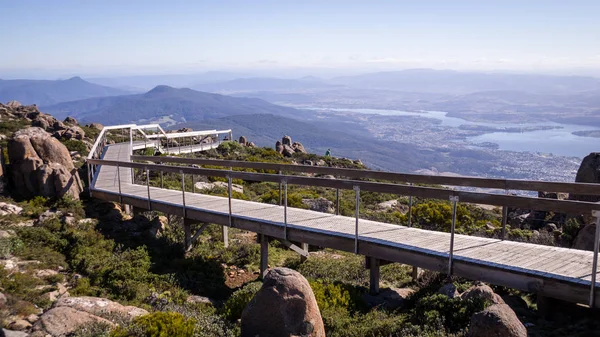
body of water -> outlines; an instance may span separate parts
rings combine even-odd
[[[571,132],[585,130],[600,130],[600,128],[581,125],[563,124],[552,122],[526,123],[480,122],[474,122],[454,117],[448,117],[446,112],[438,111],[410,112],[395,110],[365,109],[314,109],[318,110],[345,111],[359,113],[398,116],[418,116],[440,120],[444,126],[453,127],[458,127],[462,125],[475,125],[491,127],[515,127],[542,126],[561,127],[553,129],[532,131],[518,133],[514,132],[490,132],[479,136],[467,138],[469,142],[477,143],[489,142],[498,144],[500,150],[521,151],[551,153],[556,155],[565,156],[583,157],[592,152],[600,152],[600,138],[574,136]]]

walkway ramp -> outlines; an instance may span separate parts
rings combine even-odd
[[[435,198],[456,197],[459,201],[489,203],[498,205],[525,206],[580,212],[590,212],[600,207],[593,203],[540,199],[505,195],[501,196],[412,186],[387,184],[350,180],[263,174],[156,164],[148,164],[148,160],[156,162],[189,163],[207,164],[212,161],[169,157],[145,158],[145,164],[131,162],[131,145],[126,142],[105,146],[101,159],[90,158],[88,162],[95,174],[90,191],[93,197],[127,204],[146,209],[181,215],[189,219],[249,230],[265,236],[347,251],[383,260],[402,263],[531,292],[576,303],[586,303],[597,308],[597,254],[587,251],[494,239],[427,230],[289,207],[208,195],[132,183],[131,169],[181,174],[182,180],[198,175],[228,177],[229,181],[237,179],[278,182],[343,189],[359,189]],[[558,190],[577,191],[584,194],[600,193],[598,185],[512,181],[503,181],[504,186],[526,186],[554,188]],[[437,177],[395,174],[407,180],[415,182],[445,180],[449,185],[482,184],[477,178]],[[336,169],[290,166],[285,169],[292,171],[304,170],[318,172]],[[393,174],[365,171],[364,177],[386,177]],[[342,175],[361,175],[359,171],[337,169]],[[247,167],[271,167],[264,163],[243,163]],[[491,186],[500,183],[486,179],[484,183]],[[225,166],[226,161],[214,161],[216,166]],[[243,165],[238,162],[231,162],[230,166]]]

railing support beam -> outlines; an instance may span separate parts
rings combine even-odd
[[[450,200],[452,203],[452,219],[450,237],[450,247],[449,251],[448,270],[448,276],[452,275],[453,262],[454,240],[456,223],[457,211],[457,204],[459,200],[459,196],[450,196]]]
[[[354,186],[353,188],[355,192],[355,244],[354,251],[355,249],[355,254],[358,254],[359,245],[358,241],[359,237],[359,219],[360,197],[360,186]]]
[[[268,271],[268,259],[269,241],[269,237],[263,234],[259,234],[260,238],[261,251],[260,262],[260,278],[263,279],[266,275]]]
[[[380,260],[376,258],[370,257],[369,258],[369,266],[370,276],[369,287],[369,291],[371,295],[376,295],[379,293],[380,267]]]
[[[598,265],[598,252],[600,244],[600,211],[596,211],[592,211],[592,215],[596,218],[595,225],[594,248],[592,266],[591,282],[590,291],[589,304],[590,308],[595,308],[595,292],[597,275],[598,269],[597,271]]]

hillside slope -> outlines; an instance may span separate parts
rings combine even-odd
[[[13,100],[17,100],[23,104],[35,104],[39,106],[51,105],[61,102],[77,100],[95,97],[121,95],[128,93],[126,91],[96,84],[91,83],[84,80],[79,77],[75,77],[65,80],[0,80],[0,101],[5,102]]]
[[[70,115],[85,121],[101,121],[106,124],[116,124],[146,120],[152,120],[167,116],[176,122],[199,121],[229,116],[262,113],[268,113],[278,115],[297,116],[302,112],[292,108],[278,106],[256,98],[241,98],[201,92],[185,88],[178,89],[162,85],[142,94],[96,98],[62,103],[46,107],[47,111],[61,118]]]
[[[310,153],[324,154],[327,149],[331,148],[334,156],[355,159],[359,159],[372,168],[399,171],[412,171],[428,167],[437,162],[436,167],[443,169],[449,168],[448,159],[438,157],[435,152],[421,149],[414,145],[376,140],[374,138],[341,132],[327,127],[322,127],[312,122],[305,122],[289,118],[267,114],[253,114],[233,116],[193,123],[186,123],[174,127],[190,127],[195,130],[210,129],[232,129],[237,136],[243,135],[259,146],[266,146],[273,147],[276,141],[281,139],[282,135],[292,135],[294,140],[302,143]]]

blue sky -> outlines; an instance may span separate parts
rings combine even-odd
[[[600,1],[508,0],[447,0],[343,1],[331,0],[225,1],[79,0],[75,1],[45,0],[0,0],[0,12],[4,13],[0,23],[3,51],[0,55],[0,75],[34,69],[59,72],[101,73],[106,72],[151,73],[222,69],[268,69],[298,67],[361,70],[388,70],[421,67],[479,70],[554,71],[573,69],[600,69]]]

